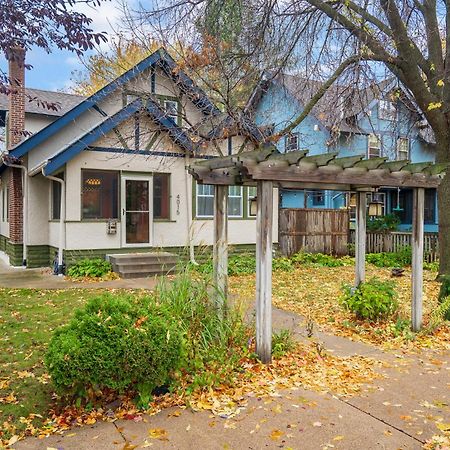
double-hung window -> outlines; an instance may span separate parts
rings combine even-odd
[[[409,139],[407,138],[402,137],[397,139],[397,159],[400,160],[405,160],[409,159]]]
[[[251,186],[247,188],[248,196],[247,200],[248,204],[247,206],[248,216],[251,217],[255,217],[254,213],[253,215],[252,213],[251,202],[256,200],[257,194],[257,190],[256,186]]]
[[[82,170],[82,219],[118,219],[118,203],[119,181],[119,176],[118,172],[93,170]]]
[[[228,199],[228,217],[243,217],[243,190],[242,186],[229,186]]]
[[[178,124],[179,112],[179,105],[178,101],[174,100],[164,100],[164,109],[167,117],[171,119],[172,119],[175,124]]]
[[[368,137],[368,159],[373,158],[380,157],[381,155],[381,140],[379,136],[375,134],[370,134]]]
[[[209,218],[213,217],[214,211],[214,185],[205,185],[197,184],[196,193],[196,218]],[[228,217],[233,218],[239,218],[243,217],[243,186],[229,186],[228,197]]]

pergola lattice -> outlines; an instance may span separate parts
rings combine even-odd
[[[413,188],[412,274],[412,328],[416,331],[420,330],[422,322],[424,211],[424,189],[438,187],[447,169],[446,164],[412,163],[408,161],[389,161],[385,158],[364,159],[364,156],[337,157],[336,152],[309,156],[307,151],[297,151],[286,153],[279,153],[274,145],[267,144],[259,150],[193,163],[187,168],[199,184],[215,185],[214,214],[214,280],[218,290],[226,299],[227,293],[228,238],[227,232],[228,185],[257,185],[257,214],[256,223],[257,231],[256,254],[256,342],[257,352],[263,362],[269,362],[271,358],[272,312],[272,248],[273,188],[334,190],[357,192],[355,268],[355,286],[359,285],[365,278],[366,222],[367,193],[383,187]]]

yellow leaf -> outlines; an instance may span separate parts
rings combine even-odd
[[[168,440],[167,430],[159,428],[154,428],[156,429],[149,429],[149,431],[148,432],[150,437],[154,439],[164,440]]]
[[[89,417],[86,421],[85,423],[89,425],[95,424],[96,423],[96,419],[92,417]]]
[[[438,80],[437,85],[437,86],[441,87],[444,86],[444,82],[442,79]]]
[[[437,423],[436,426],[442,431],[446,432],[450,431],[450,423]]]
[[[335,437],[334,436],[333,441],[340,441],[344,439],[344,436],[340,435],[339,435]]]
[[[283,432],[279,430],[276,429],[272,431],[269,437],[270,437],[271,440],[276,441],[280,439],[280,438],[283,434]]]
[[[436,109],[441,108],[442,104],[443,103],[439,102],[433,103],[433,102],[428,105],[427,110],[430,111]]]

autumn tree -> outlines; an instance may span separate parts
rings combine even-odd
[[[54,48],[71,51],[79,55],[99,44],[107,40],[105,33],[93,31],[91,27],[92,21],[87,15],[76,10],[78,5],[99,6],[102,0],[23,0],[19,1],[9,0],[2,0],[0,11],[0,49],[6,56],[11,56],[11,49],[18,46],[23,47],[26,51],[36,47],[41,48],[50,53]],[[0,91],[8,94],[10,82],[6,73],[0,71]],[[26,68],[32,68],[28,64]]]
[[[428,125],[435,142],[435,154],[437,163],[450,163],[450,8],[448,2],[432,0],[310,0],[283,1],[265,0],[259,1],[248,0],[238,2],[240,18],[237,22],[241,47],[234,57],[241,67],[251,67],[272,76],[292,63],[304,75],[321,81],[302,112],[279,133],[280,137],[302,121],[329,89],[337,84],[347,86],[350,92],[354,86],[372,84],[387,69],[398,81],[399,85],[412,100],[413,107]],[[197,40],[192,28],[208,11],[217,7],[216,0],[202,0],[195,2],[179,2],[175,0],[164,0],[154,6],[135,10],[130,16],[145,26],[158,31],[170,41],[174,35],[174,23],[178,30],[184,30],[193,43]],[[440,272],[450,274],[450,177],[446,176],[439,189]],[[223,63],[223,72],[227,80],[227,66]],[[216,51],[214,57],[221,58],[221,51]],[[213,20],[212,25],[221,23]]]

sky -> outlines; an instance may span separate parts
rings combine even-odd
[[[27,63],[33,65],[32,69],[26,71],[26,86],[40,89],[56,91],[67,91],[71,84],[72,72],[78,70],[82,70],[83,66],[75,54],[67,51],[62,51],[58,49],[54,49],[52,53],[48,54],[42,49],[36,48],[26,53]],[[116,0],[111,0],[103,3],[94,10],[90,7],[81,6],[77,8],[93,19],[91,26],[96,32],[104,31],[110,34],[112,33],[120,18],[120,11],[118,10]],[[0,67],[5,73],[7,70],[7,63],[3,54],[0,57]]]

